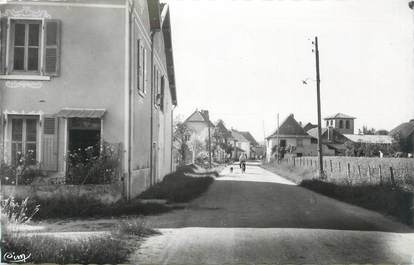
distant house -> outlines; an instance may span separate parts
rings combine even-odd
[[[191,150],[187,156],[188,158],[186,163],[194,163],[196,157],[202,152],[206,152],[209,148],[206,146],[208,142],[212,140],[212,135],[214,131],[215,125],[210,121],[209,116],[209,112],[206,110],[195,110],[184,122],[191,131],[192,133],[190,137],[190,150]]]
[[[280,124],[279,129],[266,138],[266,156],[269,161],[272,156],[275,150],[279,147],[284,148],[298,155],[309,155],[315,152],[312,146],[312,138],[301,126],[295,119],[293,114],[291,114]]]
[[[305,132],[307,132],[311,129],[319,127],[318,126],[318,125],[310,123],[309,121],[304,127],[303,125],[303,130],[304,128]]]
[[[338,113],[333,115],[325,117],[324,119],[326,122],[326,127],[332,127],[339,131],[340,133],[345,134],[353,134],[354,132],[354,120],[357,118],[342,113]]]
[[[391,136],[400,143],[401,151],[405,152],[406,153],[414,153],[414,119],[412,119],[408,122],[406,122],[401,124],[392,130],[390,132],[390,136]]]
[[[329,128],[322,128],[321,135],[321,140],[323,145],[322,150],[323,148],[323,154],[326,155],[341,155],[345,154],[346,147],[344,146],[345,142],[349,140],[348,139],[336,129],[332,127],[327,127]],[[314,140],[313,142],[316,146],[317,142],[318,136],[318,128],[313,128],[307,131],[307,133],[311,136],[312,136]]]
[[[248,154],[249,159],[256,159],[257,155],[258,155],[256,151],[256,147],[260,146],[259,145],[257,141],[255,139],[251,134],[250,132],[246,131],[241,131],[240,133],[249,141],[250,145],[250,149],[249,156]]]
[[[246,153],[247,157],[250,158],[251,153],[250,148],[251,150],[251,144],[249,140],[243,135],[243,132],[238,131],[232,128],[231,132],[232,136],[232,140],[231,143],[234,148],[232,156],[233,159],[238,159],[241,153]]]

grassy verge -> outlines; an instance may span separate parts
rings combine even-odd
[[[117,264],[127,262],[129,254],[137,247],[137,243],[143,238],[160,232],[146,227],[144,222],[140,220],[123,221],[110,236],[98,236],[76,239],[61,238],[50,236],[44,236],[40,234],[31,236],[20,232],[11,231],[3,226],[2,233],[1,249],[4,254],[1,258],[3,263],[11,260],[7,258],[6,253],[16,253],[17,255],[24,254],[31,257],[25,262],[64,264],[68,263],[85,264]],[[132,240],[127,240],[127,238],[132,238]]]
[[[296,183],[300,186],[324,195],[332,198],[352,204],[390,216],[394,217],[398,221],[409,225],[413,225],[413,216],[414,211],[413,204],[413,193],[399,188],[388,185],[369,184],[351,185],[344,180],[344,183],[336,182],[323,181],[315,179],[316,171],[312,169],[294,167],[284,163],[278,164],[274,162],[262,165],[264,168],[270,171],[288,179]]]
[[[196,167],[191,165],[182,168],[166,176],[165,177],[162,182],[158,183],[142,193],[139,197],[141,199],[164,199],[170,202],[187,202],[196,198],[206,191],[213,182],[215,176],[218,176],[217,171],[202,170]]]
[[[171,208],[164,205],[153,203],[142,203],[138,200],[126,201],[123,200],[109,205],[103,203],[98,200],[84,197],[73,197],[69,198],[47,199],[34,198],[30,200],[30,207],[34,207],[36,205],[40,205],[39,211],[33,218],[33,220],[37,220],[59,218],[59,219],[68,218],[79,218],[102,217],[114,217],[126,215],[144,215],[159,214],[167,212],[171,210]]]

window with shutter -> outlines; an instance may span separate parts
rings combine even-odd
[[[46,20],[44,27],[44,56],[43,60],[44,74],[54,76],[58,76],[60,69],[60,33],[61,29],[60,21],[56,20]]]
[[[5,73],[6,71],[6,50],[7,30],[7,18],[3,17],[1,17],[0,20],[0,39],[1,37],[0,44],[0,73]]]
[[[136,87],[138,91],[140,90],[141,74],[141,46],[139,38],[136,43]]]
[[[143,77],[143,81],[142,90],[145,95],[147,88],[147,52],[145,48],[143,48]]]
[[[160,110],[163,111],[164,111],[164,95],[165,83],[165,79],[163,75],[161,78],[161,84],[160,99]]]

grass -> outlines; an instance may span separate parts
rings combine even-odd
[[[11,253],[31,255],[27,261],[38,263],[49,263],[64,264],[68,263],[85,264],[115,264],[127,262],[129,254],[137,247],[137,244],[142,238],[159,233],[158,231],[148,228],[143,220],[128,220],[120,223],[110,236],[94,236],[86,238],[74,239],[61,238],[50,236],[44,236],[39,234],[30,236],[21,232],[11,231],[8,229],[8,225],[2,225],[2,238],[1,245],[2,253]],[[5,255],[2,255],[2,262],[6,262]],[[129,241],[124,237],[130,237],[134,237]]]
[[[398,221],[408,225],[413,225],[414,210],[413,201],[414,197],[412,192],[405,190],[400,187],[394,187],[386,183],[382,185],[375,183],[353,184],[345,179],[338,182],[339,178],[323,180],[316,179],[317,174],[316,169],[296,167],[285,163],[280,163],[273,162],[262,165],[264,168],[272,172],[280,175],[296,183],[300,186],[332,198],[378,212],[385,215],[394,217]]]
[[[351,185],[331,183],[322,181],[315,179],[310,180],[303,180],[300,184],[300,186],[324,195],[342,201],[381,213],[385,215],[391,216],[403,223],[409,225],[413,225],[413,193],[387,185],[382,186],[377,184],[367,185]]]
[[[214,180],[214,176],[218,176],[217,171],[212,171],[202,170],[192,165],[182,168],[166,176],[163,180],[142,193],[139,197],[141,199],[163,199],[169,202],[180,203],[190,201],[198,197],[207,190]]]

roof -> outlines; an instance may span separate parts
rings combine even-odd
[[[344,136],[353,142],[358,142],[372,144],[391,144],[393,143],[393,139],[391,136],[387,135],[368,135],[348,134],[344,134]]]
[[[215,127],[215,125],[210,121],[208,116],[202,111],[196,110],[184,121],[184,123],[193,122],[204,122],[211,127]]]
[[[252,145],[258,145],[257,141],[255,139],[250,133],[251,132],[245,131],[241,132],[240,132],[251,144]]]
[[[102,118],[104,115],[106,111],[105,109],[89,109],[69,108],[62,108],[56,115],[57,117],[70,118]]]
[[[290,114],[282,123],[279,127],[279,130],[276,130],[274,133],[267,137],[268,138],[276,137],[277,135],[281,136],[282,134],[285,138],[287,136],[298,137],[296,136],[310,137],[295,119],[293,114]]]
[[[306,132],[311,129],[314,128],[315,128],[317,127],[318,126],[309,122],[304,126],[303,127],[303,128]]]
[[[333,119],[355,119],[357,118],[341,113],[336,113],[336,114],[325,117],[324,120]]]
[[[318,136],[318,128],[316,127],[317,128],[313,128],[307,131],[308,134],[314,138],[316,138],[317,140]],[[321,128],[321,135],[325,134],[325,133],[327,130],[327,128]]]
[[[173,52],[172,43],[170,19],[170,10],[168,4],[161,4],[162,11],[161,16],[162,21],[161,23],[162,31],[164,42],[164,47],[166,59],[168,80],[172,99],[173,106],[177,106],[177,96],[175,78],[175,72]]]
[[[232,136],[236,141],[241,142],[249,142],[249,140],[245,138],[243,134],[242,133],[242,132],[232,129],[231,132]]]
[[[216,127],[220,129],[221,131],[225,132],[229,132],[229,131],[225,126],[223,121],[221,120],[219,120],[216,125]]]
[[[398,133],[400,137],[405,138],[409,137],[413,132],[414,134],[414,119],[413,119],[408,122],[403,123],[391,130],[389,134],[392,136],[396,136]]]

